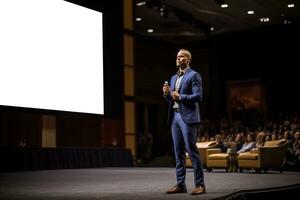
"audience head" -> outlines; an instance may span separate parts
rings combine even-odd
[[[247,135],[247,142],[253,142],[255,139],[255,134],[253,132],[249,132]]]
[[[257,146],[264,146],[265,141],[266,137],[266,134],[264,132],[260,132],[257,134],[256,141]]]
[[[215,137],[216,142],[218,143],[222,143],[222,136],[220,134],[216,134]]]

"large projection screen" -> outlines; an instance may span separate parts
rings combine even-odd
[[[61,0],[4,0],[0,2],[0,105],[29,108],[96,114],[104,114],[103,61],[103,38],[102,13],[74,4]]]

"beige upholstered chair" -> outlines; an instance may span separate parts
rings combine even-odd
[[[266,173],[269,168],[276,169],[278,169],[281,173],[282,171],[282,167],[285,157],[287,149],[287,141],[286,139],[282,139],[280,140],[270,141],[266,141],[264,145],[264,146],[257,148],[257,150],[253,150],[249,152],[241,153],[239,154],[238,159],[238,166],[240,170],[241,173],[244,168],[253,168],[258,172],[262,171],[263,169]]]
[[[206,162],[207,170],[210,171],[213,169],[211,168],[224,168],[227,173],[230,167],[230,155],[227,153],[221,153],[221,149],[219,148],[210,148],[212,149],[207,149],[207,160]]]
[[[206,162],[207,158],[206,160],[207,155],[206,150],[210,148],[212,148],[216,145],[216,141],[209,141],[207,142],[198,142],[196,143],[202,164],[205,169],[206,167]],[[192,167],[192,164],[190,159],[187,153],[186,156],[186,167]]]

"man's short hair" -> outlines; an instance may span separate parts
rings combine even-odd
[[[181,51],[190,61],[192,57],[192,56],[190,52],[191,51],[189,51],[185,49],[181,49],[178,51]]]

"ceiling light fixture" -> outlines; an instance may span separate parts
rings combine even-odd
[[[288,4],[288,6],[287,4],[288,8],[292,8],[296,5],[292,4]]]
[[[253,10],[249,10],[248,12],[247,10],[248,15],[253,15],[254,13],[254,11]]]
[[[155,31],[152,29],[147,29],[148,34],[149,33],[153,33]]]
[[[146,5],[146,2],[145,1],[141,1],[141,2],[136,3],[136,6],[142,6]]]
[[[293,20],[293,18],[290,18],[292,17],[283,13],[281,15],[283,24],[291,24]]]
[[[185,23],[186,23],[193,26],[197,29],[199,29],[205,33],[206,35],[210,33],[211,32],[210,27],[212,27],[213,26],[201,20],[197,19],[191,14],[185,11],[167,4],[163,4],[162,2],[164,1],[160,0],[149,0],[146,2],[146,6],[149,8],[153,9],[158,12],[159,12],[160,16],[166,18],[168,17],[170,13],[172,13],[177,17],[180,22]],[[151,28],[150,32],[148,31],[150,30],[147,31],[148,33],[152,33],[153,31]]]
[[[169,16],[169,12],[168,9],[162,8],[164,9],[160,9],[160,16],[165,17],[163,18],[167,18]]]
[[[142,21],[142,18],[138,17],[137,16],[136,21]]]
[[[163,4],[161,0],[150,0],[146,2],[146,6],[149,8],[153,9],[158,12],[159,12],[161,17],[167,18],[169,15],[169,9],[167,5]]]
[[[222,8],[227,8],[228,6],[228,4],[224,1],[226,0],[215,0],[215,3]]]
[[[260,22],[266,23],[264,22],[269,22],[270,19],[267,17],[262,17],[261,19],[260,17]]]

